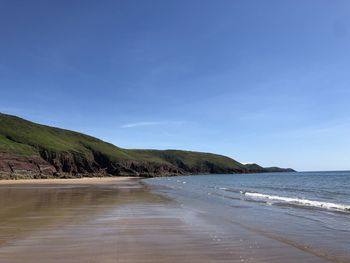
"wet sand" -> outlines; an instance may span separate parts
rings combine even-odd
[[[301,249],[245,228],[225,218],[218,217],[206,209],[199,207],[191,207],[157,193],[157,189],[150,189],[139,180],[130,178],[124,179],[98,178],[96,179],[70,179],[62,181],[49,181],[45,180],[30,182],[1,182],[0,187],[0,262],[13,263],[26,262],[30,263],[45,262],[102,262],[225,262],[329,262],[332,261],[306,252]]]

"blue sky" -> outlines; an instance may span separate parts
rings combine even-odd
[[[186,149],[224,154],[243,162],[256,162],[265,166],[276,165],[303,170],[325,170],[350,169],[350,28],[350,1],[299,0],[233,1],[182,0],[176,1],[159,0],[101,1],[0,1],[0,112],[17,115],[38,122],[84,132],[126,148]]]

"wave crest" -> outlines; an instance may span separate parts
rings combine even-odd
[[[335,203],[319,201],[305,199],[299,198],[285,197],[273,195],[264,194],[251,192],[243,192],[242,190],[241,194],[252,198],[265,199],[273,201],[278,201],[292,204],[296,205],[312,207],[342,211],[349,211],[350,213],[350,205]]]

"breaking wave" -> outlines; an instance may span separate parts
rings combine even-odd
[[[305,199],[293,197],[285,197],[281,196],[264,194],[251,192],[245,192],[241,191],[241,195],[242,194],[250,198],[258,199],[262,199],[272,201],[276,201],[285,203],[290,204],[302,206],[318,208],[333,210],[344,211],[350,212],[350,205],[336,203],[319,201]]]

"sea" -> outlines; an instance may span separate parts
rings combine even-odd
[[[236,225],[269,239],[281,242],[331,262],[350,262],[350,171],[325,172],[267,173],[251,174],[222,174],[155,178],[144,180],[145,184],[152,186],[155,190],[173,198],[182,205],[191,207],[208,216],[220,218],[224,224]]]

